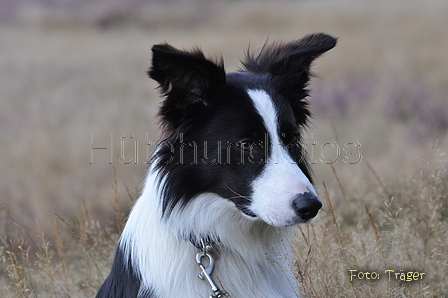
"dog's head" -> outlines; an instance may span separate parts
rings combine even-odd
[[[225,74],[222,60],[217,62],[206,59],[200,49],[189,52],[178,50],[167,44],[155,45],[152,50],[153,54],[152,66],[148,72],[149,76],[158,82],[165,98],[159,113],[162,130],[162,140],[156,152],[155,166],[160,172],[161,189],[163,194],[162,211],[166,216],[177,206],[185,206],[203,193],[211,193],[234,203],[234,208],[243,216],[253,219],[260,219],[273,226],[286,226],[306,222],[315,217],[322,205],[313,188],[310,172],[301,142],[302,131],[310,114],[306,99],[308,92],[306,87],[311,75],[310,67],[314,59],[335,46],[336,39],[324,33],[307,35],[300,39],[287,43],[275,42],[264,46],[257,56],[247,55],[241,71]]]

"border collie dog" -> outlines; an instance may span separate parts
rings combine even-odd
[[[218,62],[206,59],[200,50],[187,51],[179,50],[167,44],[153,45],[152,65],[148,72],[149,76],[159,83],[164,100],[158,115],[162,132],[151,162],[142,194],[132,209],[119,242],[111,272],[98,292],[97,297],[145,298],[244,297],[285,298],[298,297],[300,288],[291,269],[292,260],[288,238],[294,235],[294,225],[308,222],[316,216],[322,205],[315,192],[301,141],[301,133],[310,115],[306,98],[308,94],[307,85],[311,75],[310,67],[314,59],[335,46],[337,39],[322,33],[308,34],[297,41],[268,43],[255,55],[246,55],[241,71],[225,74],[222,59]]]

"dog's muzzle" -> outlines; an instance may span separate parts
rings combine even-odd
[[[306,222],[315,217],[322,206],[322,204],[318,197],[314,194],[310,192],[306,192],[301,194],[297,194],[294,198],[292,202],[292,207],[296,214],[298,218],[297,222]]]

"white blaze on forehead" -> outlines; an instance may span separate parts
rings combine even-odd
[[[297,168],[298,167],[287,151],[286,148],[280,139],[278,131],[279,129],[278,118],[278,114],[273,102],[271,98],[267,92],[263,90],[249,90],[248,93],[252,100],[257,111],[262,118],[270,138],[270,148],[271,153],[267,162],[294,164]],[[269,144],[264,144],[267,146]]]
[[[257,111],[263,119],[264,123],[272,142],[276,142],[279,139],[277,131],[278,129],[278,114],[276,109],[269,95],[263,90],[249,90],[248,94],[251,98]]]
[[[270,154],[262,172],[252,183],[252,202],[249,208],[259,217],[269,224],[276,226],[284,226],[293,224],[296,217],[296,214],[292,207],[292,202],[297,194],[308,192],[315,194],[314,188],[296,163],[290,155],[286,147],[280,140],[279,135],[278,113],[271,98],[265,90],[248,90],[248,94],[251,98],[257,111],[262,118],[266,129],[270,138]]]

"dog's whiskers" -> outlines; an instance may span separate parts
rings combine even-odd
[[[242,195],[238,193],[228,186],[226,182],[225,185],[230,191],[236,195],[235,197],[232,197],[228,199],[242,198],[248,200],[249,200],[251,199],[247,196]]]

